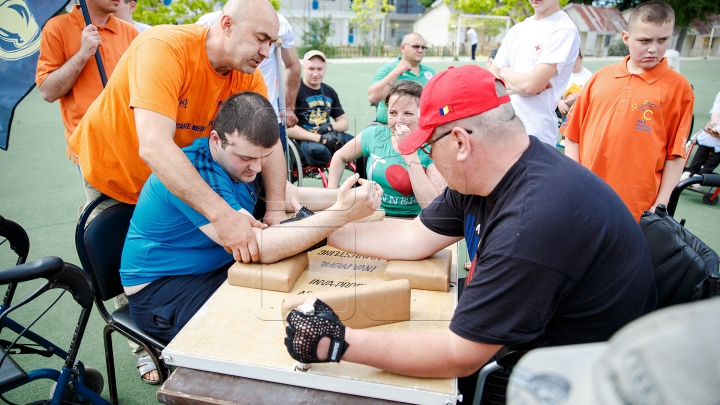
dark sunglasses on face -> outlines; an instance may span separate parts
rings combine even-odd
[[[426,46],[421,45],[417,45],[403,44],[409,46],[415,49],[415,50],[419,50],[422,49],[424,51],[428,49],[428,47]]]

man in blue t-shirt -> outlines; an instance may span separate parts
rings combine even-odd
[[[153,173],[144,186],[134,212],[123,250],[120,275],[129,302],[131,315],[141,329],[165,340],[171,340],[212,294],[227,279],[227,270],[235,261],[222,245],[211,222],[170,192]],[[269,101],[257,93],[245,92],[231,96],[224,102],[215,119],[210,137],[198,139],[183,151],[208,185],[236,210],[252,215],[258,196],[263,194],[261,179],[258,175],[280,137],[274,111]],[[303,227],[278,225],[268,228],[254,228],[261,263],[271,263],[300,252],[324,239],[337,227],[372,214],[379,205],[379,186],[363,180],[360,187],[350,191],[358,176],[347,181],[337,190],[310,188],[300,189],[288,184],[286,199],[295,198],[314,209],[331,208],[303,220]]]
[[[292,357],[305,363],[321,360],[358,362],[395,373],[423,377],[445,378],[470,376],[490,360],[503,345],[561,345],[603,341],[627,323],[655,308],[657,293],[647,243],[633,216],[615,192],[600,178],[525,132],[521,120],[517,117],[502,82],[486,70],[472,64],[439,73],[428,82],[421,97],[418,128],[399,142],[399,152],[409,154],[420,148],[428,152],[449,187],[413,221],[350,224],[329,236],[328,244],[346,251],[389,260],[420,260],[464,238],[473,263],[466,280],[457,282],[465,287],[446,333],[378,332],[346,328],[319,303],[314,303],[321,316],[290,312],[286,345]],[[473,397],[461,382],[461,391],[468,399]],[[323,336],[312,331],[325,331]]]

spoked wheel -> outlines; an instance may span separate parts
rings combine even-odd
[[[85,367],[85,378],[84,385],[92,391],[99,395],[101,395],[104,385],[104,380],[102,374],[96,369],[89,367]],[[63,404],[70,404],[89,405],[92,403],[83,398],[80,402],[79,396],[74,392],[69,389],[67,389],[63,397]],[[56,390],[57,382],[54,382],[50,389],[50,398],[52,398]],[[48,399],[48,405],[50,402]]]
[[[710,189],[704,194],[702,199],[705,204],[710,205],[717,205],[720,200],[720,196],[716,195],[715,196],[716,192],[714,190]]]
[[[287,169],[290,174],[290,182],[294,184],[297,182],[297,186],[301,187],[303,182],[303,175],[301,158],[296,143],[288,138],[289,159],[290,163]]]

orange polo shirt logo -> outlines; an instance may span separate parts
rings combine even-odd
[[[652,128],[650,122],[653,118],[653,114],[661,108],[657,104],[651,103],[646,100],[644,100],[642,105],[639,106],[635,103],[632,104],[632,110],[640,112],[640,116],[636,123],[635,129],[639,131],[644,132],[649,134],[652,133]]]

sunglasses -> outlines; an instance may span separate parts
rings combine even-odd
[[[420,146],[419,150],[420,149],[424,152],[429,156],[431,152],[431,149],[429,149],[430,145],[434,143],[451,134],[452,130],[445,133],[443,134],[437,138],[429,142],[427,142]],[[472,134],[472,130],[469,130],[465,129],[465,130],[468,134]]]
[[[423,49],[421,50],[425,51],[429,48],[427,46],[419,45],[415,45],[405,44],[403,45],[409,46],[416,50],[418,50]]]

